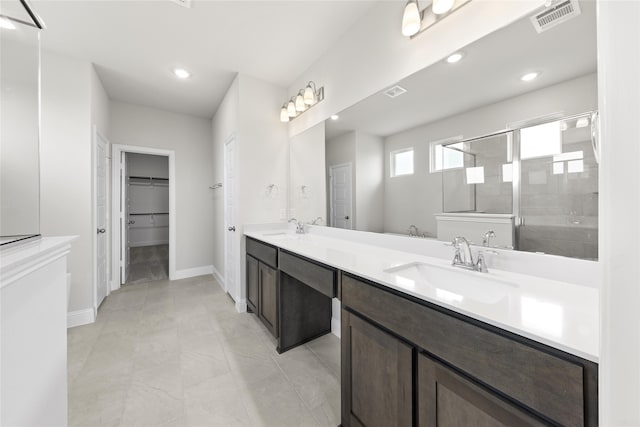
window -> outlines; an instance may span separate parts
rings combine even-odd
[[[405,149],[392,151],[390,161],[391,159],[390,171],[391,169],[391,177],[394,177],[404,175],[409,175],[413,174],[414,170],[414,153],[413,148],[409,148]]]
[[[442,170],[460,168],[464,166],[463,142],[453,143],[452,142],[461,140],[463,138],[461,137],[450,138],[445,140],[435,141],[430,144],[430,172],[437,172]]]
[[[558,121],[525,128],[520,130],[521,149],[521,153],[520,157],[522,160],[536,158],[545,157],[559,154],[562,150],[561,131],[561,122]]]

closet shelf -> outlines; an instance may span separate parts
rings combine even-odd
[[[139,215],[167,215],[170,213],[166,212],[153,212],[151,213],[129,213],[130,216]]]

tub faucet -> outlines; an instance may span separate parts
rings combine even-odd
[[[488,247],[490,246],[490,240],[491,238],[495,238],[496,236],[495,232],[492,230],[490,230],[486,232],[483,237],[483,246]]]

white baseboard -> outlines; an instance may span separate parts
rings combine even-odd
[[[242,299],[237,301],[236,300],[235,305],[236,311],[239,313],[243,313],[247,311],[247,306],[246,299]]]
[[[331,332],[339,338],[341,337],[341,320],[338,318],[332,317],[331,322]]]
[[[96,310],[93,308],[86,309],[70,312],[67,313],[67,328],[70,328],[83,325],[90,324],[95,322],[96,314],[95,316]]]
[[[217,269],[212,264],[211,269],[212,267],[212,273],[214,277],[219,284],[223,290],[226,290],[226,286],[224,277],[223,277]]]
[[[171,280],[178,280],[197,276],[206,275],[212,275],[214,269],[213,265],[208,265],[206,266],[196,267],[187,269],[179,270],[175,270],[175,277]]]

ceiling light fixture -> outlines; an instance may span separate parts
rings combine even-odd
[[[465,55],[461,52],[457,52],[447,57],[446,62],[450,63],[451,64],[459,62],[463,57]]]
[[[422,16],[419,10],[417,0],[410,0],[406,3],[405,7],[402,20],[402,34],[405,36],[410,37],[418,33],[421,27]]]
[[[539,76],[539,73],[537,72],[529,72],[531,73],[524,74],[521,78],[521,80],[527,82],[531,81],[535,79]]]
[[[331,120],[335,121],[339,119],[339,115],[335,114],[334,114],[330,116]]]
[[[421,10],[417,0],[408,0],[405,5],[402,20],[402,35],[412,38],[421,33],[472,0],[432,0],[428,6]]]
[[[14,30],[16,29],[15,25],[8,19],[3,17],[0,17],[0,28]]]
[[[303,113],[316,104],[324,99],[324,87],[316,88],[316,84],[312,81],[309,82],[304,89],[300,89],[297,94],[292,97],[287,101],[285,103],[281,109],[280,116],[280,122],[288,122]]]
[[[173,71],[174,75],[179,78],[182,79],[186,79],[190,77],[191,75],[191,73],[184,69],[180,68],[175,68]]]

